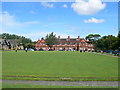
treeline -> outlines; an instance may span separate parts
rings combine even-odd
[[[91,44],[92,42],[94,45],[95,50],[104,50],[102,51],[109,50],[119,50],[120,52],[120,32],[119,30],[117,37],[116,37],[112,35],[102,36],[101,38],[101,35],[97,34],[88,34],[90,35],[86,36],[86,40],[89,40]]]

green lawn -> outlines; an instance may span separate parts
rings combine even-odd
[[[3,51],[2,54],[2,61],[3,79],[25,79],[43,80],[66,80],[66,78],[64,78],[62,77],[67,77],[67,79],[71,80],[98,80],[107,80],[109,77],[109,80],[117,80],[112,78],[118,76],[118,58],[109,56],[100,55],[92,53],[83,53],[68,51],[32,51],[25,53],[27,52],[21,51],[16,52],[14,51]],[[19,77],[6,77],[9,76],[27,76],[23,78]],[[36,77],[29,77],[31,76],[38,76]]]

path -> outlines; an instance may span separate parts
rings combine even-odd
[[[94,54],[98,54],[107,56],[116,57],[120,58],[119,56],[110,55],[106,54],[104,54],[93,52]]]
[[[62,86],[110,86],[117,87],[118,85],[118,81],[35,81],[23,80],[0,80],[0,83],[2,81],[2,83],[19,84],[27,84],[42,85],[47,85]]]

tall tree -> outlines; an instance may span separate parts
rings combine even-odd
[[[92,41],[93,40],[93,36],[95,35],[92,34],[88,34],[90,35],[86,36],[86,40]]]
[[[86,36],[86,41],[87,39],[89,44],[90,43],[94,44],[94,48],[97,49],[97,43],[98,45],[97,41],[99,38],[100,37],[102,36],[98,34],[88,34],[90,35]],[[98,41],[100,44],[101,41]],[[101,45],[100,46],[103,44],[101,42]]]
[[[86,36],[86,40],[93,41],[93,42],[99,39],[100,36],[101,38],[101,35],[97,34],[88,34],[90,35]]]
[[[47,36],[45,38],[46,43],[45,41],[45,43],[51,48],[52,48],[54,44],[58,44],[58,40],[56,36],[56,34],[55,36],[53,32],[49,34],[47,34]]]
[[[97,49],[106,50],[115,50],[117,45],[117,42],[118,38],[112,35],[107,35],[109,36],[104,36],[96,41],[95,46]]]
[[[98,40],[101,36],[102,35],[96,34],[93,35],[94,40]]]
[[[119,30],[118,35],[114,43],[112,43],[111,48],[114,50],[119,50],[120,52],[120,32]]]

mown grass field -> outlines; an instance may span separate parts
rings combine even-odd
[[[16,79],[35,80],[74,80],[98,80],[117,80],[118,74],[118,58],[116,57],[107,56],[95,54],[93,53],[84,53],[68,51],[31,51],[27,52],[21,51],[16,52],[14,51],[3,51],[2,54],[2,69],[3,79]],[[10,76],[12,77],[7,77]],[[21,77],[22,76],[24,77]]]

